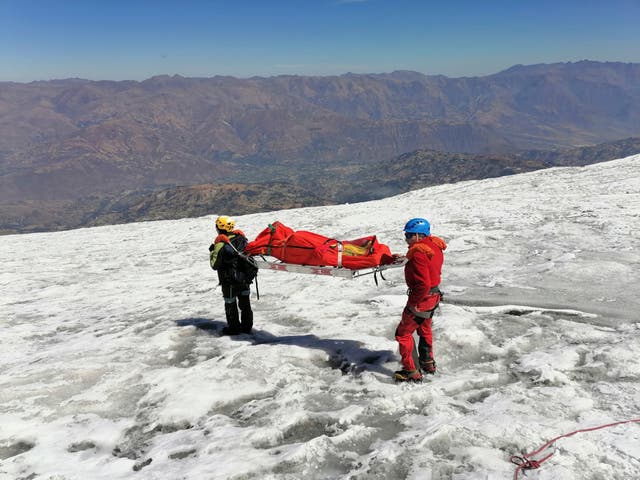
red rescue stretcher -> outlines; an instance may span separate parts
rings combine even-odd
[[[347,241],[341,241],[306,231],[295,231],[280,222],[276,221],[263,230],[245,249],[245,254],[252,256],[257,268],[288,272],[332,276],[351,279],[364,275],[373,274],[377,284],[376,274],[388,269],[402,267],[406,262],[406,258],[392,254],[388,246],[378,242],[375,235]],[[271,260],[264,257],[272,257],[276,260]]]

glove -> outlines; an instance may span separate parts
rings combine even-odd
[[[220,234],[215,238],[214,243],[215,244],[221,242],[226,243],[230,243],[230,239],[224,234]]]

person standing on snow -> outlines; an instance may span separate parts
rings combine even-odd
[[[446,243],[442,239],[431,235],[429,222],[422,218],[413,218],[407,222],[404,228],[405,238],[409,247],[406,256],[409,260],[405,266],[405,280],[408,287],[408,299],[395,334],[399,347],[403,369],[395,372],[394,377],[397,381],[421,381],[423,377],[421,370],[426,374],[434,374],[436,370],[436,365],[433,354],[432,341],[432,317],[442,297],[439,287]],[[418,351],[420,371],[416,366],[413,358],[414,346],[413,333],[417,330],[419,337]]]
[[[209,247],[211,268],[217,271],[224,299],[227,325],[222,331],[223,334],[234,335],[251,332],[253,324],[253,314],[250,302],[250,285],[255,276],[255,272],[242,255],[248,243],[246,238],[242,231],[235,229],[235,220],[227,216],[219,216],[215,223],[218,235]]]

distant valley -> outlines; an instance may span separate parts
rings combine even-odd
[[[640,137],[588,147],[584,147],[562,151],[532,151],[510,156],[496,156],[450,153],[422,150],[405,154],[387,162],[310,172],[303,176],[292,175],[288,182],[209,184],[175,187],[159,190],[128,192],[119,195],[86,197],[71,203],[53,203],[49,210],[47,202],[41,202],[42,208],[24,212],[33,222],[26,226],[12,224],[2,217],[4,233],[53,230],[143,221],[184,218],[223,213],[237,215],[266,211],[378,199],[433,185],[469,180],[497,177],[558,166],[580,166],[629,156],[640,152]]]
[[[523,172],[556,165],[581,165],[637,153],[640,133],[640,64],[584,62],[516,67],[487,77],[451,78],[407,72],[332,77],[210,78],[155,77],[143,82],[97,82],[73,79],[23,84],[0,82],[0,232],[7,233],[53,230],[111,223],[201,215],[221,210],[235,215],[248,212],[379,198],[428,185]]]

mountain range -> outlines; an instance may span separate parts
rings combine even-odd
[[[363,200],[406,188],[405,173],[410,184],[425,185],[407,165],[423,168],[425,155],[439,158],[428,170],[429,183],[497,175],[553,166],[559,151],[603,143],[640,135],[640,64],[584,62],[519,66],[485,77],[451,78],[401,71],[385,74],[314,77],[287,76],[241,79],[230,77],[196,78],[160,76],[144,81],[93,81],[74,79],[21,83],[0,83],[0,230],[5,233],[70,228],[77,226],[142,219],[154,210],[152,198],[176,198],[225,197],[229,187],[248,193],[247,201],[239,201],[239,207],[252,206],[255,211],[293,206]],[[372,190],[368,179],[375,180],[380,191]],[[211,192],[227,184],[219,195]]]
[[[35,202],[25,203],[20,210],[32,223],[20,224],[10,217],[0,217],[0,229],[7,233],[23,233],[31,231],[44,231],[144,221],[195,217],[216,213],[239,215],[281,209],[355,202],[378,199],[430,186],[461,181],[497,177],[558,166],[581,166],[629,156],[640,152],[640,136],[590,147],[581,147],[564,151],[530,151],[510,156],[497,156],[439,152],[430,150],[419,150],[405,154],[391,160],[370,165],[355,165],[348,168],[325,169],[300,175],[291,175],[287,181],[258,183],[204,184],[174,187],[158,190],[127,191],[119,195],[91,196],[71,202],[39,202],[38,209]]]

